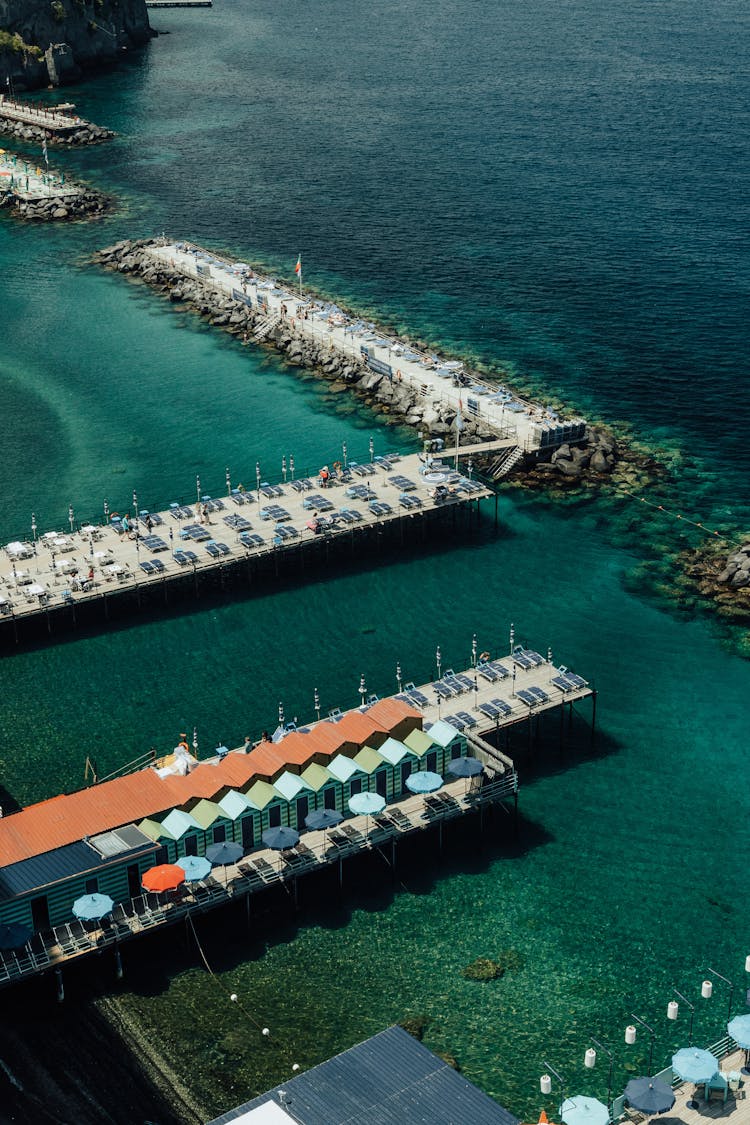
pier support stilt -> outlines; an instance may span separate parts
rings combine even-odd
[[[595,690],[592,695],[592,707],[591,730],[591,747],[595,746],[596,736],[597,699],[597,693]]]
[[[122,980],[123,976],[123,969],[121,955],[119,947],[115,947],[115,974],[117,980]]]
[[[65,996],[64,985],[62,971],[59,967],[55,969],[56,987],[56,994],[58,1003],[63,1003]]]

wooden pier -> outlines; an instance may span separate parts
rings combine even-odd
[[[237,863],[223,868],[220,880],[212,876],[164,895],[142,894],[117,908],[112,917],[102,923],[70,923],[36,935],[22,950],[0,953],[0,988],[53,971],[58,974],[58,987],[62,990],[62,967],[74,961],[112,949],[117,973],[121,972],[120,946],[144,933],[164,928],[231,902],[246,900],[249,921],[252,897],[273,886],[283,886],[297,905],[299,878],[327,868],[337,869],[340,887],[344,882],[344,862],[361,854],[378,852],[391,870],[396,871],[398,841],[434,827],[442,850],[444,824],[473,812],[481,819],[486,808],[516,801],[517,779],[514,771],[509,770],[483,786],[461,780],[446,783],[437,795],[415,796],[388,805],[382,815],[351,817],[338,829],[305,833],[299,845],[282,853],[265,848],[257,849]]]
[[[0,204],[6,198],[28,203],[49,199],[76,199],[81,193],[81,188],[75,184],[65,182],[63,175],[43,169],[39,165],[12,154],[0,152]]]
[[[167,604],[179,585],[196,594],[203,579],[213,575],[223,585],[232,575],[247,584],[268,568],[276,575],[285,560],[329,559],[338,545],[355,555],[362,545],[389,539],[399,547],[415,529],[424,529],[426,521],[445,521],[450,536],[453,519],[460,510],[472,512],[493,492],[481,482],[441,464],[427,465],[417,454],[394,456],[327,468],[327,482],[316,476],[295,479],[293,462],[274,485],[258,477],[255,488],[231,489],[220,499],[198,492],[191,503],[176,503],[161,512],[142,509],[134,520],[132,506],[124,524],[107,512],[107,523],[78,525],[71,515],[68,529],[34,534],[32,539],[7,544],[0,562],[0,627],[12,630],[17,641],[19,624],[33,619],[45,621],[49,633],[57,623],[77,624],[77,614],[87,607],[98,607],[105,622],[114,601],[130,596],[141,606],[157,600]]]

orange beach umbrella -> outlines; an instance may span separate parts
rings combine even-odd
[[[186,875],[184,868],[174,864],[162,864],[147,870],[142,877],[142,885],[145,890],[153,892],[162,892],[175,889],[185,881]]]

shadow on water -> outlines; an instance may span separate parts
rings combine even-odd
[[[233,603],[246,604],[265,595],[327,584],[333,576],[362,576],[381,571],[397,561],[450,557],[458,547],[482,548],[496,541],[513,537],[513,530],[502,524],[496,528],[491,517],[482,515],[478,522],[465,511],[457,513],[458,530],[451,526],[446,534],[444,523],[411,526],[406,522],[403,542],[388,541],[384,536],[373,544],[371,540],[349,550],[344,541],[321,540],[316,553],[305,557],[297,550],[272,558],[238,560],[231,571],[207,572],[197,578],[185,573],[179,586],[156,584],[140,589],[140,596],[124,592],[108,601],[105,619],[102,603],[76,605],[74,619],[72,610],[58,611],[49,619],[43,614],[33,619],[20,619],[17,624],[17,641],[12,619],[6,617],[0,621],[0,654],[45,649],[72,639],[86,639],[103,633],[126,632],[148,622],[168,621],[190,614],[206,614]]]

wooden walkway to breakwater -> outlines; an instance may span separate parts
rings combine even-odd
[[[283,327],[314,343],[358,363],[365,363],[374,374],[385,376],[395,384],[403,384],[436,405],[445,403],[464,420],[480,421],[490,434],[509,441],[509,462],[514,448],[519,456],[581,440],[586,432],[586,421],[578,417],[567,419],[502,387],[494,386],[466,373],[461,362],[445,360],[435,354],[425,354],[383,333],[373,324],[356,321],[337,306],[319,301],[252,270],[246,263],[232,261],[189,242],[160,240],[144,249],[146,255],[175,274],[199,281],[203,286],[263,314],[263,319],[253,329],[253,341],[261,342]]]
[[[18,624],[29,619],[46,619],[50,633],[55,618],[67,617],[75,624],[77,609],[97,605],[105,621],[113,599],[131,595],[140,604],[151,596],[168,603],[170,591],[178,582],[197,586],[203,575],[216,575],[222,580],[232,571],[245,567],[250,581],[263,559],[277,572],[282,558],[327,553],[338,542],[354,552],[390,530],[402,544],[408,529],[445,513],[471,509],[493,493],[485,484],[437,463],[428,464],[418,455],[376,457],[373,448],[370,461],[329,464],[325,483],[318,475],[321,465],[312,477],[296,475],[293,459],[285,460],[280,483],[270,483],[257,465],[254,486],[232,489],[229,484],[222,498],[205,495],[196,481],[195,499],[157,511],[140,508],[135,494],[124,523],[107,507],[105,522],[77,524],[71,510],[68,529],[47,531],[7,544],[0,560],[0,627],[12,628],[18,641]]]
[[[68,111],[74,106],[57,107],[21,100],[16,97],[0,94],[0,130],[22,139],[42,140],[69,145],[78,145],[97,142],[114,136],[113,132],[86,120]]]

